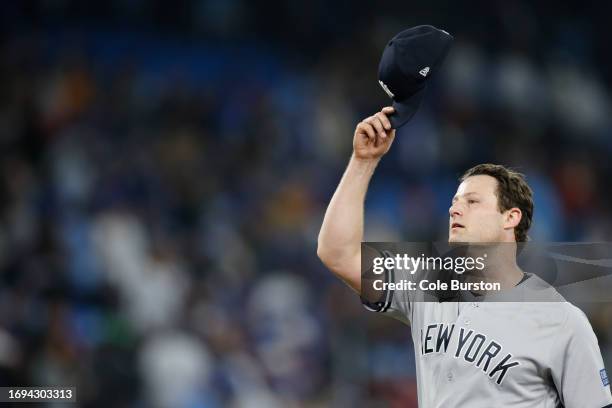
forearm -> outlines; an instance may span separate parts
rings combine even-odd
[[[319,235],[317,253],[319,257],[330,270],[357,292],[361,293],[361,242],[363,238],[364,212],[364,203],[367,190],[370,180],[381,157],[387,153],[395,137],[395,133],[387,116],[395,111],[392,107],[384,107],[382,110],[360,122],[356,127],[353,139],[353,154],[345,172],[328,206]]]
[[[364,215],[364,202],[369,183],[379,160],[360,160],[353,156],[350,161],[340,182],[327,208],[318,239],[318,255],[325,265],[349,284],[353,289],[359,290],[360,270],[360,248],[363,237]]]

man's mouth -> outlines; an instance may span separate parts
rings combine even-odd
[[[451,224],[451,228],[452,230],[460,228],[465,228],[462,224],[454,222],[454,223]]]

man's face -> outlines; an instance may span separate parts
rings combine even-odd
[[[502,242],[507,234],[504,229],[504,214],[499,211],[497,193],[497,179],[487,175],[477,175],[466,178],[459,186],[449,209],[449,242]]]

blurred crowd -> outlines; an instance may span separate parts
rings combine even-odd
[[[150,25],[128,31],[114,23],[68,26],[66,17],[83,12],[71,2],[33,2],[51,13],[42,29],[15,22],[4,27],[0,48],[0,377],[3,385],[75,385],[80,407],[230,407],[416,406],[415,367],[409,328],[361,309],[358,297],[330,276],[316,258],[316,238],[324,211],[350,155],[353,130],[357,122],[390,102],[376,81],[377,63],[386,41],[403,28],[421,23],[440,23],[388,17],[353,27],[347,20],[366,11],[359,1],[343,19],[341,1],[324,20],[324,2],[313,2],[312,9],[288,1],[281,30],[246,23],[262,16],[239,0],[190,2],[202,6],[193,17],[205,33],[200,37],[176,27],[151,30]],[[546,241],[609,241],[612,237],[612,169],[608,162],[612,149],[611,99],[599,43],[584,18],[572,20],[572,9],[564,18],[574,24],[543,23],[520,3],[498,3],[481,12],[504,16],[487,36],[451,17],[440,20],[457,39],[442,72],[430,85],[423,106],[413,121],[399,131],[393,148],[378,168],[366,200],[366,241],[421,241],[446,239],[447,210],[461,172],[476,163],[493,162],[509,165],[525,173],[535,193],[536,205],[531,239]],[[612,368],[612,304],[588,304],[583,306],[594,326],[608,368]],[[143,2],[135,1],[115,13],[127,21]],[[310,37],[303,14],[318,21]],[[165,22],[159,1],[151,19]],[[341,34],[326,42],[336,23]]]

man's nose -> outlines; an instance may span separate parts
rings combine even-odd
[[[452,205],[451,206],[449,209],[449,214],[451,217],[456,216],[461,216],[462,214],[462,212],[459,205],[456,203]]]

